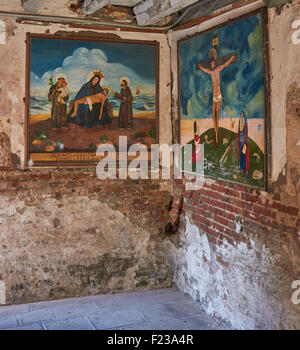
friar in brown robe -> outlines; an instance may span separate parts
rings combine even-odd
[[[115,97],[119,99],[121,99],[121,103],[119,113],[119,127],[122,128],[132,128],[132,117],[133,119],[132,105],[133,99],[131,91],[126,80],[122,80],[121,83],[121,90],[120,94],[115,92]]]
[[[67,107],[66,103],[68,99],[68,91],[66,88],[67,83],[63,77],[59,77],[56,84],[52,86],[49,91],[48,98],[49,101],[52,101],[51,118],[51,125],[52,129],[67,127]]]

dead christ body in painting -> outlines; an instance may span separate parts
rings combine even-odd
[[[232,57],[223,64],[217,66],[216,63],[215,59],[211,59],[210,65],[211,69],[207,69],[203,67],[200,63],[197,64],[197,68],[210,75],[212,80],[213,90],[213,118],[215,133],[216,142],[216,146],[220,145],[219,144],[219,137],[218,133],[219,121],[219,117],[222,101],[222,96],[220,86],[220,72],[230,64],[236,60],[236,55],[233,55]]]
[[[75,117],[77,113],[79,103],[80,104],[85,104],[89,105],[89,109],[91,112],[93,108],[93,104],[98,103],[102,103],[101,106],[99,117],[99,120],[101,120],[103,109],[104,103],[108,98],[108,89],[103,89],[103,91],[96,94],[85,97],[75,100],[74,105],[74,111],[71,116],[71,117]]]

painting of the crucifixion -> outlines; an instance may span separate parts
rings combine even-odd
[[[265,81],[263,24],[261,11],[252,15],[192,36],[181,40],[179,44],[179,101],[180,135],[184,164],[190,164],[189,171],[198,172],[197,163],[204,160],[204,175],[263,188],[265,187]],[[204,152],[200,152],[200,144],[204,144]],[[183,147],[189,144],[193,147]]]
[[[214,124],[215,134],[215,144],[217,148],[219,145],[219,137],[218,133],[219,119],[220,110],[222,102],[222,96],[220,86],[220,72],[230,64],[236,61],[236,54],[233,55],[228,58],[227,56],[223,57],[218,57],[217,48],[218,38],[214,37],[212,43],[214,47],[210,49],[209,54],[209,60],[204,62],[200,62],[196,64],[196,69],[200,69],[205,73],[210,75],[211,77],[213,89],[213,96],[212,101],[213,111],[212,115]]]

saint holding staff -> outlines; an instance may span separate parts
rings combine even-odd
[[[133,97],[131,91],[131,90],[128,85],[129,85],[129,79],[125,77],[124,77],[120,79],[121,90],[120,93],[113,91],[115,97],[121,100],[121,102],[119,114],[119,128],[128,128],[126,129],[132,128],[133,111],[132,108]]]
[[[60,128],[67,128],[67,108],[66,103],[69,97],[69,93],[67,87],[67,78],[65,74],[59,74],[56,78],[57,83],[53,84],[52,77],[49,81],[50,89],[49,88],[48,100],[52,102],[51,115],[51,126],[53,130]]]

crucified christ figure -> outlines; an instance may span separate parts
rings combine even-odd
[[[226,62],[217,66],[215,58],[212,58],[210,62],[210,70],[202,66],[201,63],[197,63],[196,68],[210,75],[212,80],[213,90],[213,118],[215,133],[216,145],[218,148],[219,142],[219,137],[218,133],[219,123],[219,115],[221,107],[222,101],[222,96],[220,86],[220,72],[225,68],[231,64],[232,62],[236,61],[236,55],[232,55]]]

